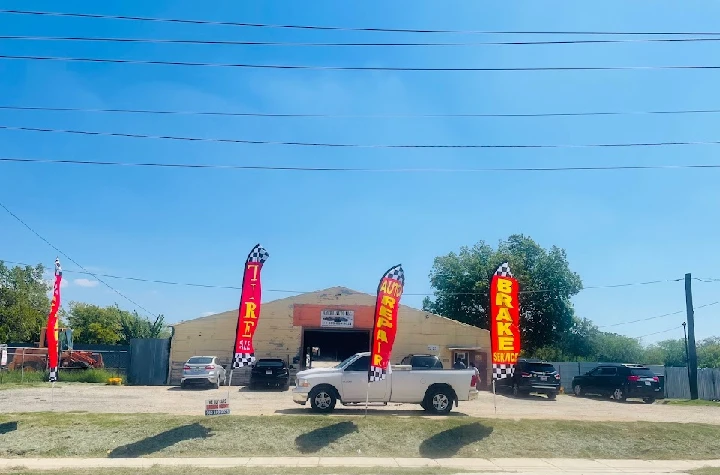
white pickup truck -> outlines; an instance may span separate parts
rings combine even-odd
[[[356,354],[332,368],[319,368],[302,371],[297,374],[296,386],[293,392],[293,401],[304,406],[309,399],[312,410],[318,412],[331,412],[339,401],[343,404],[365,403],[367,397],[370,402],[389,402],[419,404],[427,411],[438,414],[447,414],[457,402],[478,399],[475,370],[412,370],[412,366],[391,366],[391,370],[385,380],[371,383],[368,390],[368,373],[370,358],[370,352]]]

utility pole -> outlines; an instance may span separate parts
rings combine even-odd
[[[688,323],[684,322],[682,324],[684,332],[684,341],[686,357],[686,365],[688,376],[688,382],[690,378],[689,356],[688,345],[687,329],[686,328],[687,324]]]
[[[685,273],[685,285],[688,338],[688,359],[689,381],[691,400],[698,400],[697,370],[697,358],[694,321],[694,312],[692,300],[691,273]]]

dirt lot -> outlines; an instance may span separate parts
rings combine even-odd
[[[53,393],[49,387],[32,387],[0,391],[0,407],[4,413],[51,411],[81,411],[103,413],[161,413],[195,415],[204,415],[204,399],[228,396],[227,387],[216,390],[204,390],[200,389],[182,390],[175,387],[124,387],[84,384],[58,383]],[[720,424],[720,408],[697,406],[679,406],[659,404],[647,405],[640,402],[615,403],[611,400],[576,398],[572,396],[559,396],[555,402],[539,397],[517,399],[497,395],[497,415],[494,410],[492,393],[481,392],[478,401],[461,402],[459,408],[454,409],[453,416],[462,414],[476,417],[514,419],[528,418],[533,419],[580,420],[597,421],[640,421]],[[309,414],[309,408],[292,403],[290,391],[249,391],[244,388],[233,387],[230,392],[231,412],[236,415],[270,415]],[[370,413],[403,416],[426,415],[417,405],[390,404],[386,406],[370,406]],[[363,414],[363,407],[347,407],[339,405],[334,414],[341,415]]]

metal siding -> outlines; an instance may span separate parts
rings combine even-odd
[[[130,341],[130,365],[128,369],[128,382],[132,384],[149,386],[158,385],[165,385],[168,376],[169,354],[169,339],[134,339]]]

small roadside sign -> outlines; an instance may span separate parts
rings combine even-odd
[[[5,344],[1,345],[0,346],[0,366],[4,366],[3,367],[8,365],[8,346]]]
[[[227,398],[220,399],[210,399],[205,401],[205,416],[226,415],[230,414],[229,402]]]

